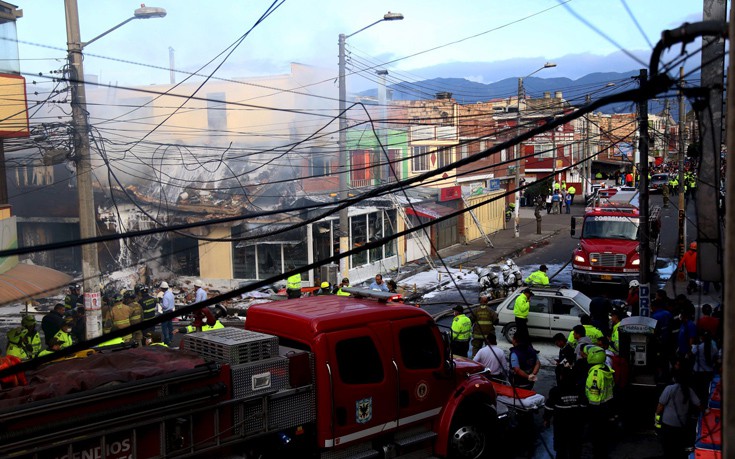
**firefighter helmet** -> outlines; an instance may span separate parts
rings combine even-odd
[[[606,358],[606,354],[604,349],[598,346],[591,345],[587,347],[585,351],[587,355],[587,361],[589,365],[593,365],[604,364]]]
[[[330,285],[329,282],[325,281],[320,284],[320,287],[323,289],[329,288]]]

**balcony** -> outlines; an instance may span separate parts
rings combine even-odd
[[[417,141],[450,141],[458,139],[458,131],[456,126],[419,125],[410,127],[410,139],[412,142]]]

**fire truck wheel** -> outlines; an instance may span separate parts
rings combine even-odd
[[[481,413],[473,413],[471,410],[463,413],[458,414],[452,424],[450,431],[452,436],[450,440],[450,452],[449,457],[452,459],[478,459],[487,457],[489,452],[489,441],[490,425]]]
[[[515,322],[510,322],[512,323],[509,323],[503,328],[502,333],[508,342],[512,344],[512,339],[516,332],[517,328]]]

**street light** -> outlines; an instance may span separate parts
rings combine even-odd
[[[339,165],[338,169],[339,177],[339,198],[343,203],[348,197],[348,186],[349,160],[346,142],[347,119],[346,114],[346,92],[345,69],[346,65],[345,48],[346,39],[355,35],[383,21],[392,21],[405,19],[403,14],[388,12],[380,19],[348,35],[339,34],[339,74],[338,78],[339,94]],[[348,208],[342,208],[339,213],[339,225],[340,231],[339,248],[341,255],[349,250],[349,229]],[[348,277],[349,265],[348,257],[342,257],[340,261],[340,267],[341,277]]]
[[[518,189],[520,185],[521,146],[519,142],[516,146],[515,182],[516,189],[515,194],[514,225],[514,237],[516,238],[520,237],[520,218],[519,214],[520,202],[520,190]],[[544,69],[556,67],[558,65],[547,61],[543,66],[532,72],[526,76],[518,78],[517,113],[517,133],[520,133],[521,113],[521,99],[525,97],[525,92],[523,86],[523,79],[527,78]]]
[[[144,7],[136,9],[133,16],[89,41],[81,42],[77,0],[65,0],[65,9],[71,94],[73,140],[77,163],[77,187],[79,211],[79,231],[81,240],[96,237],[96,217],[93,196],[90,144],[84,76],[82,50],[88,45],[134,19],[162,18],[167,14],[164,8]],[[96,244],[84,244],[82,248],[82,270],[85,298],[96,297],[93,293],[99,293],[99,285],[98,281],[99,267]],[[101,302],[99,298],[94,303],[91,298],[88,305],[85,301],[86,311],[86,335],[87,339],[101,335]]]

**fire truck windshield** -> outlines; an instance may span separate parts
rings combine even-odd
[[[601,238],[612,239],[638,240],[638,232],[639,228],[638,221],[629,217],[605,216],[596,216],[585,219],[582,235],[583,239]]]

